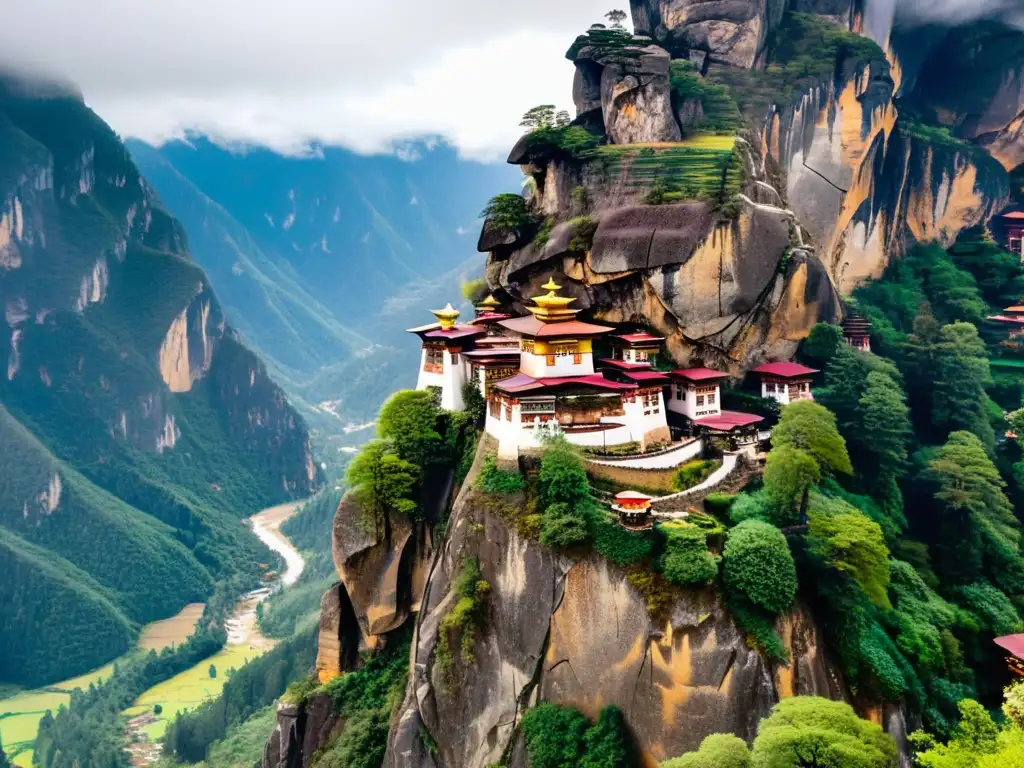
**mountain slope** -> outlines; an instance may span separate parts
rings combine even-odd
[[[210,593],[214,580],[234,575],[257,577],[257,563],[270,555],[239,519],[267,505],[311,492],[319,482],[304,424],[260,362],[228,329],[203,270],[189,258],[182,227],[160,206],[116,135],[72,93],[51,85],[0,78],[0,285],[5,327],[0,336],[0,454],[5,480],[0,490],[0,532],[8,582],[1,591],[0,633],[5,639],[0,679],[27,684],[43,683],[92,668],[130,647],[140,624],[171,614]]]
[[[198,138],[188,142],[172,142],[157,149],[137,141],[127,143],[136,162],[166,204],[188,228],[192,253],[207,271],[230,320],[264,356],[318,433],[340,432],[344,424],[371,420],[383,396],[414,372],[417,349],[404,330],[436,302],[456,301],[465,261],[479,270],[471,234],[484,201],[494,193],[517,188],[519,172],[505,165],[485,165],[461,161],[448,146],[418,147],[415,159],[390,156],[361,156],[339,148],[324,148],[310,157],[284,157],[259,148],[236,153]]]

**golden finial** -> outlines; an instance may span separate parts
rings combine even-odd
[[[481,307],[492,309],[500,307],[500,302],[492,295],[494,294],[490,294],[476,306]]]
[[[449,301],[443,310],[431,310],[437,319],[440,325],[442,330],[449,330],[453,328],[459,315],[459,311],[453,308]]]
[[[549,296],[554,296],[556,291],[557,291],[562,287],[554,282],[553,277],[549,277],[549,279],[547,283],[541,286],[541,289],[549,291]]]

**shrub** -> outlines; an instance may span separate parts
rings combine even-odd
[[[570,444],[562,436],[549,442],[542,457],[538,481],[541,500],[547,506],[558,503],[565,503],[573,507],[590,502],[590,491],[589,482],[582,461]]]
[[[485,279],[473,279],[475,280],[465,281],[461,284],[461,290],[462,296],[472,304],[477,304],[487,297],[488,293],[488,287]]]
[[[526,201],[521,195],[512,193],[502,193],[492,197],[485,208],[481,213],[481,218],[487,219],[489,226],[508,230],[521,237],[534,224],[534,217]]]
[[[486,400],[476,382],[472,381],[468,381],[463,384],[461,392],[464,404],[465,412],[469,414],[474,424],[478,426],[482,426],[486,417]]]
[[[640,562],[651,554],[653,543],[650,533],[629,531],[617,524],[609,521],[596,510],[590,525],[594,546],[604,557],[620,566],[625,566]]]
[[[488,454],[484,459],[483,465],[477,480],[477,487],[484,492],[490,494],[503,495],[514,494],[523,490],[525,486],[524,479],[519,473],[501,469],[497,467],[497,459],[495,454]]]
[[[756,520],[769,521],[773,515],[773,506],[769,497],[764,491],[757,491],[753,493],[740,493],[734,499],[729,509],[729,519],[734,524],[738,524],[748,520]]]
[[[462,568],[453,585],[453,590],[458,597],[456,604],[442,620],[440,624],[436,649],[436,658],[446,689],[450,690],[455,686],[454,661],[451,649],[452,635],[460,636],[461,661],[468,666],[473,663],[477,628],[482,625],[486,617],[486,598],[490,591],[490,584],[483,579],[478,560],[474,557],[465,557]]]
[[[663,575],[635,566],[627,575],[628,580],[641,594],[644,598],[647,609],[650,615],[658,621],[666,618],[678,595],[678,589]]]
[[[626,768],[634,763],[628,732],[620,711],[614,706],[602,708],[597,724],[591,725],[579,711],[571,707],[562,707],[549,703],[544,703],[526,712],[521,722],[530,768]]]
[[[727,518],[733,503],[738,497],[737,496],[720,492],[715,492],[708,494],[704,501],[705,510],[710,514],[720,518]]]
[[[534,248],[541,249],[549,242],[551,232],[554,227],[556,222],[555,218],[550,216],[545,218],[533,239]]]
[[[671,523],[660,526],[660,531],[666,536],[666,549],[663,562],[663,572],[666,578],[674,583],[685,586],[706,584],[718,575],[718,565],[716,559],[707,551],[706,534],[698,527],[686,524]]]
[[[569,548],[588,539],[587,523],[582,513],[577,509],[564,502],[558,502],[548,506],[543,513],[540,523],[540,542],[546,546],[559,549]]]
[[[593,240],[598,226],[598,222],[591,218],[585,216],[581,216],[569,221],[573,228],[571,238],[568,244],[568,250],[581,253],[589,252],[593,244]]]
[[[685,754],[673,759],[661,763],[659,768],[750,768],[750,754],[746,743],[735,735],[724,733],[717,733],[707,737],[702,741],[698,751]]]
[[[780,531],[770,524],[755,520],[747,520],[731,530],[723,552],[725,588],[745,597],[752,603],[772,612],[780,612],[789,609],[794,602],[797,586],[796,568],[785,537]]]
[[[703,482],[721,466],[721,461],[708,459],[698,459],[686,463],[679,467],[673,477],[672,484],[674,490],[678,492],[691,488]]]

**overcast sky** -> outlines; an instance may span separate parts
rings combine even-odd
[[[158,142],[190,128],[220,139],[260,143],[282,151],[295,151],[312,139],[368,152],[389,150],[396,142],[427,135],[444,136],[470,158],[501,159],[519,135],[518,117],[531,106],[547,102],[571,109],[572,65],[563,57],[574,36],[615,6],[629,7],[624,0],[235,0],[0,0],[0,62],[48,72],[73,80],[82,89],[89,104],[121,134]],[[1020,7],[1022,0],[901,0],[934,17],[969,12],[985,3]]]

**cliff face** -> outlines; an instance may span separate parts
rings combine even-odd
[[[116,135],[72,92],[46,84],[0,77],[0,293],[4,327],[0,337],[0,395],[13,434],[34,448],[25,455],[24,478],[38,478],[37,486],[13,482],[0,491],[0,527],[50,554],[54,583],[75,580],[80,570],[99,581],[103,601],[127,599],[125,636],[131,638],[137,622],[161,618],[205,594],[211,578],[255,567],[268,553],[238,519],[274,502],[309,494],[322,480],[311,455],[306,428],[258,359],[233,336],[203,271],[189,257],[182,228],[160,205]],[[128,590],[111,569],[123,554],[122,571],[181,555],[187,549],[182,578],[166,576]],[[97,667],[118,649],[84,648],[69,654],[75,673]],[[125,536],[142,544],[138,558],[118,548]],[[30,518],[23,512],[45,496],[45,514]],[[14,543],[10,549],[31,560],[39,553]],[[15,675],[25,660],[16,655],[4,658]],[[12,617],[3,634],[23,631]],[[90,636],[86,620],[71,631]],[[51,680],[43,663],[31,673]]]
[[[482,768],[510,754],[513,766],[526,764],[512,739],[523,710],[541,700],[575,706],[593,718],[604,705],[619,706],[650,763],[694,748],[711,732],[731,731],[752,739],[758,721],[780,697],[806,693],[841,698],[842,685],[823,652],[812,620],[798,607],[780,626],[793,660],[789,668],[770,664],[748,647],[713,590],[689,592],[672,605],[666,622],[652,620],[643,597],[629,582],[625,574],[596,554],[578,561],[556,554],[523,535],[500,514],[502,503],[467,488],[456,501],[445,542],[431,571],[418,621],[410,681],[403,706],[391,733],[385,767]],[[451,585],[466,557],[476,557],[490,587],[486,620],[477,632],[472,665],[455,656],[454,680],[442,673],[438,652],[439,625],[458,599]],[[428,732],[433,741],[429,751],[421,739]]]

